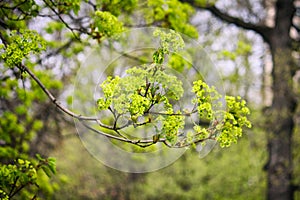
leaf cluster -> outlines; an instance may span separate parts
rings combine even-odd
[[[98,40],[99,42],[105,38],[108,38],[113,36],[124,31],[123,23],[117,20],[119,19],[109,12],[105,11],[96,11],[95,13],[93,25],[92,23],[91,28],[91,34],[93,38]]]
[[[38,182],[38,176],[39,178],[38,172],[41,168],[50,178],[51,175],[56,173],[56,168],[55,159],[50,157],[46,159],[41,157],[40,155],[37,155],[38,160],[38,164],[34,164],[34,163],[27,160],[21,159],[17,159],[14,163],[6,165],[0,165],[0,195],[1,199],[10,199],[18,194],[24,188],[31,188],[33,193],[34,194],[23,193],[23,198],[33,198],[31,195],[35,197],[38,187],[39,187]]]
[[[26,25],[25,21],[37,16],[41,8],[40,7],[38,3],[37,4],[35,0],[25,0],[27,1],[19,0],[13,0],[9,1],[1,1],[0,5],[1,7],[1,11],[0,13],[1,19],[5,21],[7,27],[9,27],[12,29],[18,29],[26,27]]]
[[[108,0],[98,0],[97,2],[102,9],[103,11],[107,11],[116,16],[118,16],[122,13],[128,13],[130,14],[136,7],[138,3],[138,0],[112,0],[114,1]]]
[[[6,46],[2,44],[0,47],[2,50],[0,54],[1,57],[5,62],[8,66],[12,67],[21,64],[24,58],[26,58],[30,54],[37,54],[44,50],[45,50],[45,42],[43,38],[35,31],[26,29],[22,29],[17,32],[16,30],[12,31],[11,32],[9,38],[9,42]]]

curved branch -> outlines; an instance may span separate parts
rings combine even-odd
[[[296,26],[293,22],[292,24],[292,27],[295,28],[295,29],[299,35],[300,32],[300,27]]]
[[[166,145],[167,147],[172,148],[182,148],[190,146],[192,144],[196,144],[202,142],[206,140],[213,139],[211,134],[207,138],[195,140],[190,142],[186,142],[182,144],[180,142],[173,145],[169,144],[166,138],[159,138],[158,142],[153,140],[155,139],[131,139],[119,133],[120,128],[116,129],[115,127],[102,124],[100,120],[94,117],[83,116],[75,113],[63,106],[54,96],[35,75],[31,70],[24,65],[19,65],[18,67],[21,71],[26,72],[30,75],[30,76],[38,85],[42,90],[48,97],[52,102],[52,103],[56,105],[58,109],[70,116],[74,118],[79,120],[83,126],[92,131],[105,137],[127,143],[133,144],[138,146],[142,148],[145,148],[153,145],[157,143],[162,143]],[[92,121],[97,123],[100,127],[115,131],[120,135],[118,136],[114,135],[105,133],[94,128],[87,124],[86,121]],[[137,125],[143,125],[149,122],[145,122]]]
[[[208,10],[217,17],[222,20],[226,22],[231,23],[237,26],[248,30],[252,30],[261,35],[265,41],[269,43],[268,35],[270,34],[269,32],[273,29],[265,26],[263,26],[254,24],[247,22],[244,21],[239,18],[235,17],[233,17],[225,13],[220,11],[217,7],[213,6],[206,8]]]
[[[269,36],[271,32],[273,29],[269,27],[255,24],[243,21],[242,19],[226,14],[228,13],[223,12],[215,6],[213,5],[204,7],[199,5],[194,1],[196,0],[182,0],[180,1],[188,3],[195,8],[200,9],[208,10],[209,11],[216,17],[225,22],[233,24],[237,26],[245,29],[254,31],[260,35],[261,35],[265,42],[270,43],[269,39],[270,37]]]
[[[104,133],[97,130],[88,125],[85,121],[93,121],[95,122],[103,128],[114,130],[113,127],[103,124],[102,124],[100,120],[94,117],[82,116],[84,115],[77,114],[64,107],[44,85],[34,73],[28,68],[24,65],[19,65],[18,68],[24,72],[27,72],[30,76],[38,85],[42,90],[48,97],[52,102],[52,103],[56,105],[58,109],[70,116],[77,119],[87,128],[92,131],[102,135],[108,138],[113,139],[124,142],[134,144],[141,147],[147,147],[159,142],[163,143],[169,147],[174,147],[167,143],[166,139],[165,138],[161,138],[157,141],[155,143],[153,139],[145,140],[132,140],[125,137],[120,136],[120,137],[113,135]]]
[[[85,121],[93,121],[95,122],[103,128],[114,130],[114,128],[110,126],[103,124],[102,124],[100,120],[94,117],[83,116],[79,114],[77,114],[64,107],[44,85],[35,75],[31,70],[24,65],[19,65],[18,68],[24,72],[27,72],[30,76],[39,86],[52,102],[52,103],[56,105],[58,109],[70,116],[74,118],[79,120],[87,129],[111,139],[114,139],[119,141],[133,144],[143,148],[150,146],[159,142],[164,144],[168,147],[173,148],[181,148],[189,146],[193,143],[195,144],[212,138],[210,137],[194,141],[190,143],[185,143],[184,145],[180,144],[171,145],[168,142],[165,138],[160,138],[157,142],[152,139],[148,139],[140,140],[130,139],[122,135],[118,136],[105,133],[98,130],[88,125]]]

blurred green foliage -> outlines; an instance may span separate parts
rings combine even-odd
[[[157,21],[161,23],[162,21],[161,26],[165,28],[170,28],[176,31],[187,35],[193,38],[197,38],[198,37],[198,33],[195,27],[189,24],[189,20],[191,15],[194,14],[195,10],[189,5],[185,3],[182,3],[177,0],[166,0],[168,1],[160,0],[148,0],[147,3],[147,8],[145,11],[146,19],[148,23],[152,23]]]
[[[28,199],[32,199],[36,198],[37,193],[40,186],[44,188],[47,184],[48,180],[41,181],[43,174],[38,174],[38,171],[42,170],[50,179],[51,175],[56,173],[56,166],[55,159],[51,157],[45,159],[38,155],[37,156],[38,163],[33,165],[36,161],[31,162],[27,160],[24,160],[19,158],[12,163],[14,164],[0,165],[0,178],[1,176],[0,185],[0,195],[1,199],[12,199],[17,198]]]
[[[212,152],[207,156],[200,159],[198,154],[195,150],[190,149],[181,157],[171,165],[163,169],[145,174],[132,174],[117,171],[103,165],[96,158],[91,157],[77,137],[69,138],[64,146],[56,151],[55,155],[57,158],[58,171],[67,176],[56,177],[57,181],[64,186],[58,191],[54,195],[53,199],[105,199],[109,200],[118,199],[139,199],[143,200],[150,199],[193,199],[197,200],[208,199],[214,200],[249,199],[264,199],[266,186],[266,175],[262,170],[267,158],[267,152],[263,150],[265,146],[265,133],[258,127],[253,128],[255,129],[245,133],[246,136],[239,141],[239,145],[234,145],[229,148],[224,149],[216,146]],[[252,120],[260,116],[258,112],[252,113]]]

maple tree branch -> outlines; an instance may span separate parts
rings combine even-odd
[[[18,65],[20,66],[16,66],[23,72],[25,72],[29,74],[31,78],[35,81],[42,90],[48,97],[52,102],[52,103],[56,105],[58,109],[70,116],[76,119],[77,119],[88,129],[99,134],[111,139],[114,139],[119,141],[133,144],[143,148],[156,144],[158,142],[162,143],[171,148],[182,148],[190,145],[193,143],[197,143],[202,142],[206,140],[211,139],[210,137],[194,141],[190,142],[192,143],[187,143],[183,145],[181,144],[177,144],[173,145],[169,144],[166,138],[160,138],[156,141],[153,140],[155,139],[130,139],[126,137],[123,135],[118,136],[110,134],[105,133],[96,129],[92,127],[85,122],[89,121],[93,121],[97,123],[100,127],[112,130],[117,130],[110,126],[101,123],[101,122],[98,118],[85,116],[78,114],[75,113],[63,106],[54,96],[31,70],[24,65]]]
[[[157,141],[155,143],[153,139],[130,139],[126,137],[121,137],[114,135],[105,133],[98,130],[92,127],[83,121],[82,122],[83,126],[84,126],[88,129],[94,132],[104,136],[110,139],[114,139],[122,142],[129,143],[136,145],[143,148],[153,145],[157,142],[161,142],[165,144],[167,142],[165,138],[161,138]],[[171,146],[168,144],[169,147],[174,147],[172,146]]]
[[[92,131],[102,135],[108,138],[113,139],[124,142],[134,144],[140,147],[147,147],[152,145],[156,143],[157,142],[161,142],[165,144],[170,147],[172,147],[172,146],[168,144],[165,138],[161,138],[157,141],[155,143],[153,139],[143,140],[135,140],[127,138],[116,136],[111,134],[107,134],[98,130],[97,130],[85,123],[85,121],[93,121],[103,128],[114,130],[114,128],[110,126],[101,123],[100,120],[94,117],[82,116],[84,115],[77,114],[68,109],[61,104],[54,96],[45,86],[39,79],[29,68],[24,65],[18,65],[17,67],[23,72],[24,72],[28,73],[31,78],[35,81],[42,90],[48,97],[57,108],[68,115],[79,120],[85,127]]]

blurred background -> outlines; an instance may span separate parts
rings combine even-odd
[[[37,31],[45,41],[47,49],[39,55],[31,54],[21,62],[30,68],[58,100],[66,107],[75,112],[77,107],[73,107],[73,97],[80,98],[80,102],[93,102],[77,87],[85,87],[84,81],[78,86],[78,77],[86,77],[97,85],[100,77],[87,77],[91,72],[81,68],[97,45],[97,57],[104,63],[110,64],[103,74],[118,74],[121,67],[133,66],[137,63],[149,63],[149,54],[143,55],[136,52],[125,52],[130,45],[121,40],[117,45],[104,40],[111,36],[108,31],[118,33],[117,22],[100,20],[95,15],[95,11],[99,10],[111,13],[127,28],[159,27],[173,29],[186,35],[197,42],[217,70],[226,94],[240,96],[246,100],[251,110],[250,120],[254,127],[245,130],[243,137],[229,148],[220,148],[217,144],[208,155],[203,157],[193,148],[187,149],[185,153],[171,165],[157,171],[146,173],[126,173],[107,167],[89,153],[80,139],[72,118],[61,112],[30,77],[18,67],[7,66],[7,61],[4,57],[6,48],[1,48],[0,73],[1,86],[0,93],[0,114],[1,118],[0,141],[0,165],[5,165],[18,158],[33,159],[36,153],[56,158],[57,173],[50,178],[41,172],[39,183],[39,191],[37,197],[41,199],[207,199],[276,199],[271,195],[276,195],[278,199],[300,199],[300,158],[299,151],[300,137],[299,133],[300,115],[298,103],[300,78],[299,67],[300,0],[282,0],[220,0],[216,1],[202,0],[192,1],[164,0],[116,0],[56,1],[52,0],[8,1],[0,1],[0,22],[1,44],[6,45],[12,41],[11,30],[29,29]],[[116,54],[127,58],[126,63],[110,63]],[[94,111],[94,106],[88,103],[81,106]],[[284,196],[278,196],[277,188],[287,188],[279,192]],[[136,38],[136,42],[148,40],[142,37]],[[26,194],[17,198],[26,199]]]

